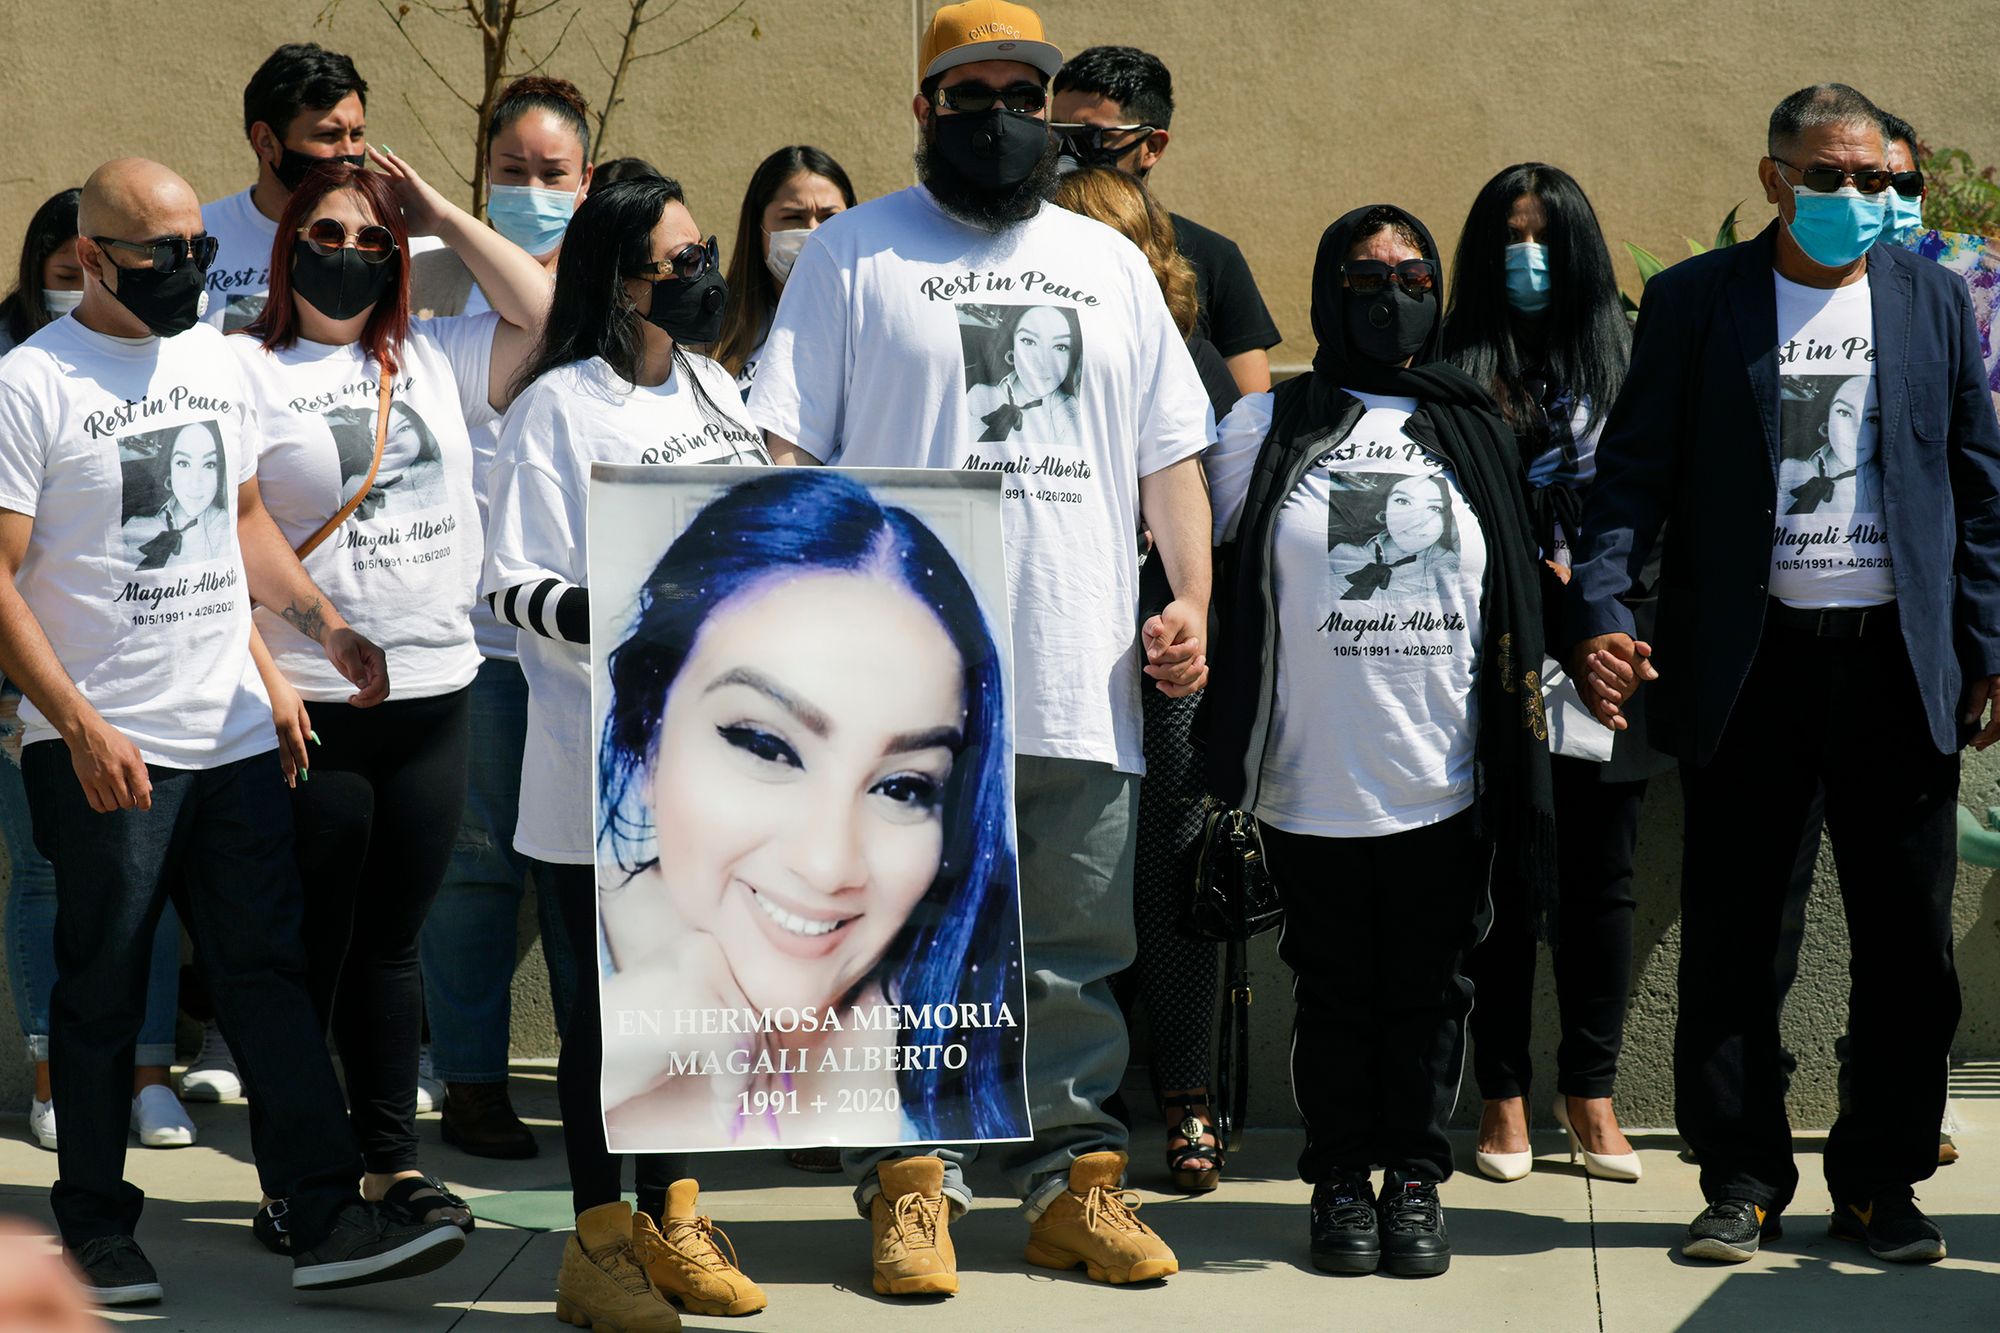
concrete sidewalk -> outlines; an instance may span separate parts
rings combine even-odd
[[[950,1301],[916,1304],[878,1299],[868,1287],[867,1233],[839,1182],[793,1171],[768,1152],[702,1158],[703,1206],[732,1236],[746,1269],[771,1293],[771,1309],[746,1321],[688,1317],[690,1330],[972,1330],[1142,1328],[1179,1332],[1398,1326],[1558,1330],[1925,1328],[1927,1333],[2000,1327],[2000,1063],[1965,1065],[1954,1076],[1952,1113],[1965,1158],[1922,1186],[1922,1204],[1943,1225],[1953,1257],[1929,1269],[1888,1266],[1827,1235],[1817,1136],[1798,1140],[1804,1184],[1782,1240],[1741,1267],[1692,1266],[1676,1255],[1685,1224],[1701,1206],[1695,1174],[1672,1133],[1633,1134],[1647,1173],[1639,1185],[1594,1183],[1570,1166],[1554,1137],[1537,1136],[1543,1156],[1528,1179],[1505,1186],[1463,1173],[1444,1189],[1455,1255],[1450,1273],[1430,1281],[1325,1277],[1306,1265],[1306,1188],[1291,1177],[1300,1136],[1288,1131],[1254,1131],[1219,1193],[1195,1200],[1157,1192],[1165,1171],[1151,1150],[1134,1167],[1147,1218],[1178,1250],[1184,1272],[1157,1287],[1113,1289],[1018,1263],[1025,1227],[1003,1199],[985,1201],[953,1229],[962,1267],[962,1295]],[[564,1234],[484,1220],[457,1261],[424,1279],[339,1293],[298,1296],[288,1287],[288,1264],[257,1247],[247,1225],[258,1190],[249,1158],[245,1105],[193,1107],[202,1143],[179,1151],[131,1149],[128,1170],[150,1197],[139,1238],[162,1275],[167,1301],[113,1319],[165,1329],[530,1330],[553,1327],[553,1284]],[[567,1217],[551,1069],[525,1064],[516,1068],[514,1099],[542,1136],[542,1156],[521,1164],[476,1160],[438,1143],[434,1115],[422,1127],[428,1167],[456,1184],[478,1209],[524,1222]],[[0,1209],[49,1226],[46,1196],[56,1160],[27,1141],[23,1119],[10,1116],[0,1148]],[[975,1170],[974,1186],[994,1190],[997,1178]]]

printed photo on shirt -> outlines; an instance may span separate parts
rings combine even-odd
[[[222,328],[225,333],[232,333],[254,322],[261,314],[267,302],[267,292],[241,293],[226,297],[225,302]]]
[[[1347,601],[1438,600],[1459,575],[1459,541],[1450,486],[1441,470],[1419,473],[1336,473],[1331,476],[1327,529],[1328,565],[1336,599]]]
[[[382,460],[371,488],[354,513],[357,520],[425,511],[447,502],[442,453],[437,437],[415,408],[401,398],[391,400],[388,429]],[[372,401],[367,405],[330,408],[324,416],[340,457],[343,505],[366,480],[374,452],[378,409]]]
[[[118,438],[122,486],[121,534],[126,554],[136,570],[152,570],[230,558],[235,550],[235,535],[228,495],[234,482],[219,424],[211,419]]]
[[[1779,497],[1781,512],[1787,515],[1820,515],[1873,514],[1881,512],[1880,417],[1874,375],[1786,375],[1781,378]]]
[[[1023,1140],[1031,1131],[1025,1090],[1024,993],[1012,803],[1013,731],[1006,563],[1001,541],[1002,477],[990,472],[593,464],[589,503],[596,877],[606,1136],[614,1153]]]
[[[1081,327],[1076,311],[1069,306],[964,303],[956,304],[966,376],[966,408],[970,438],[976,442],[1033,445],[1079,445],[1081,415],[1078,396],[1083,350]]]

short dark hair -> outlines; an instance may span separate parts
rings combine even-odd
[[[368,86],[348,56],[327,50],[314,43],[295,43],[279,46],[254,73],[244,89],[244,129],[247,138],[256,123],[265,123],[282,139],[302,110],[328,110],[351,94],[359,96],[365,109]]]
[[[1159,57],[1130,46],[1103,45],[1088,48],[1070,59],[1056,75],[1052,91],[1059,94],[1071,90],[1099,95],[1119,104],[1126,118],[1161,129],[1169,129],[1174,109],[1171,75]]]
[[[1786,150],[1806,131],[1826,125],[1861,122],[1881,129],[1884,114],[1864,95],[1849,85],[1838,83],[1820,83],[1801,89],[1784,98],[1771,113],[1767,136],[1767,153],[1773,157]]]
[[[1349,239],[1350,253],[1372,237],[1383,231],[1389,231],[1421,254],[1426,254],[1426,245],[1423,237],[1400,210],[1385,205],[1369,209],[1355,226]]]
[[[1903,142],[1909,149],[1913,158],[1919,157],[1917,132],[1909,122],[1891,113],[1883,112],[1881,116],[1881,126],[1886,142]]]

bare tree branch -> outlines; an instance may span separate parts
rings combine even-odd
[[[401,17],[389,7],[387,0],[374,0],[377,5],[429,71],[450,94],[469,110],[477,110],[475,104],[461,93],[446,75],[435,64],[405,28]]]
[[[593,163],[602,159],[607,139],[607,127],[617,107],[623,99],[622,93],[626,71],[630,66],[639,28],[645,20],[643,14],[651,0],[629,0],[628,24],[622,40],[616,68],[612,71],[610,87],[598,110],[596,132],[593,145]]]
[[[665,7],[652,14],[638,20],[638,26],[644,26],[658,21],[668,16],[679,4],[681,0],[669,0]]]
[[[490,44],[493,37],[495,25],[488,17],[488,7],[481,4],[480,0],[464,0],[464,9],[471,19],[474,26]]]
[[[570,31],[581,11],[581,5],[572,10],[562,29],[553,43],[542,58],[518,72],[521,75],[532,74],[544,68],[557,52]]]
[[[726,23],[742,9],[747,0],[738,0],[728,11],[707,25],[684,37],[659,48],[632,57],[632,63],[648,60],[664,55],[686,46]]]
[[[451,155],[431,130],[428,124],[412,99],[405,91],[402,97],[420,128],[452,172],[467,187],[473,186],[473,181],[466,177],[464,173],[451,163]]]
[[[615,77],[612,68],[606,63],[590,35],[589,29],[585,28],[581,34],[582,38],[602,72],[608,77]]]
[[[516,21],[526,20],[557,6],[565,0],[545,0],[545,2],[531,9],[521,10],[514,16]]]

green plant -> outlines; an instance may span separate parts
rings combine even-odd
[[[1728,213],[1719,227],[1712,245],[1705,245],[1690,237],[1685,239],[1691,255],[1697,255],[1736,244],[1739,240],[1739,213],[1744,201],[1740,201]],[[1669,265],[1647,249],[1629,241],[1624,243],[1639,273],[1642,293],[1645,284]],[[1636,318],[1640,302],[1628,293],[1621,292],[1621,299],[1628,315]]]
[[[1931,229],[2000,237],[2000,181],[1993,166],[1977,168],[1970,154],[1961,149],[1949,148],[1933,149],[1919,141],[1918,158],[1927,183],[1923,207],[1923,223]]]

